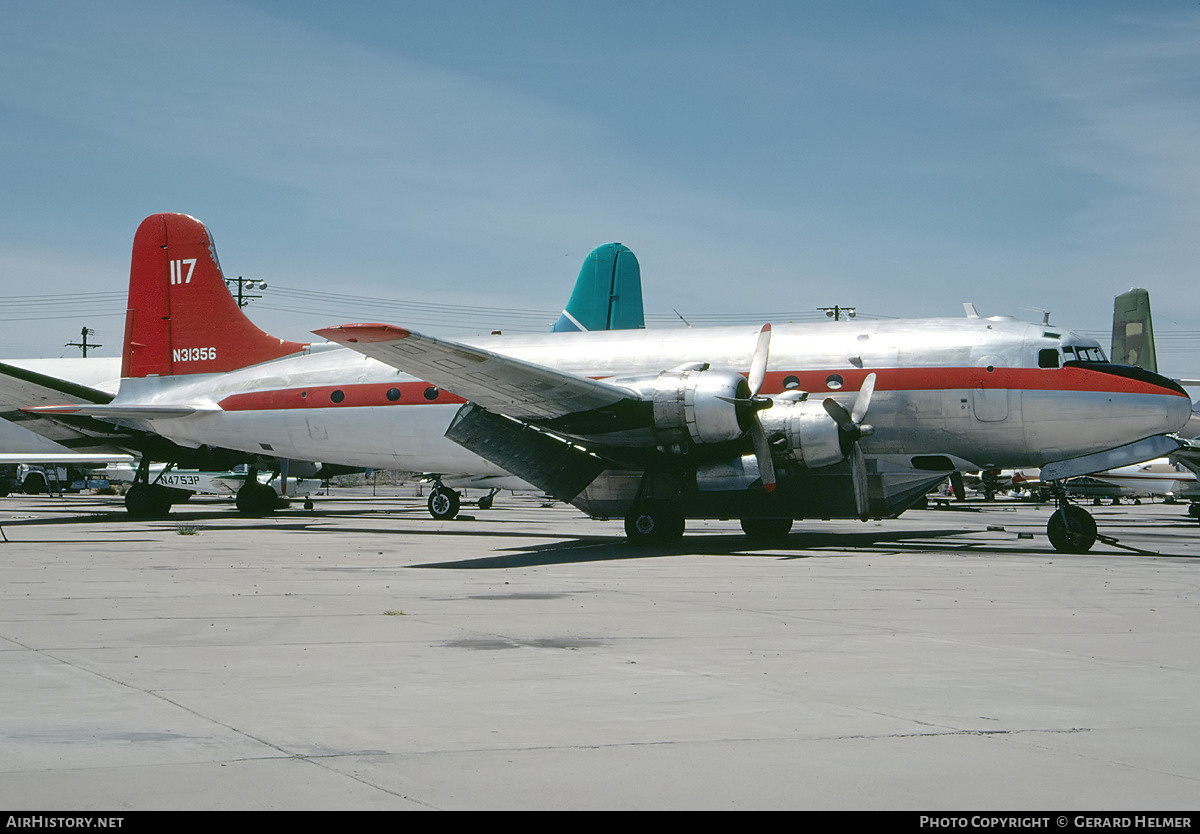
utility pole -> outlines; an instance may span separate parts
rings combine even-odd
[[[245,279],[240,275],[237,279],[225,279],[226,284],[231,290],[236,283],[237,290],[236,295],[236,300],[239,308],[243,308],[248,304],[250,300],[261,298],[261,295],[257,295],[245,293],[243,289],[266,289],[267,285],[265,281],[250,279]]]
[[[824,312],[828,317],[832,318],[836,321],[840,321],[843,313],[847,314],[848,318],[856,318],[856,307],[847,307],[835,305],[831,307],[820,307],[816,309]]]
[[[102,345],[96,344],[89,344],[88,339],[89,335],[95,335],[95,330],[85,327],[81,331],[81,343],[67,343],[63,346],[72,347],[81,347],[83,359],[87,357],[88,349],[102,347]]]

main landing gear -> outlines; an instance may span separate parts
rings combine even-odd
[[[134,519],[156,519],[165,518],[169,514],[172,504],[185,500],[191,496],[188,492],[149,481],[150,459],[145,457],[140,461],[134,476],[134,482],[125,494],[124,501],[127,513]]]
[[[146,519],[163,518],[168,515],[173,501],[170,488],[150,483],[136,481],[125,494],[124,501],[126,510],[130,517],[137,519]]]
[[[663,501],[643,501],[633,507],[625,519],[624,525],[628,540],[634,545],[669,544],[681,538],[684,532],[685,522],[683,514],[671,503]]]
[[[1093,517],[1085,510],[1069,503],[1061,483],[1056,481],[1052,486],[1058,508],[1047,523],[1047,535],[1055,550],[1064,553],[1085,553],[1092,547],[1098,537],[1097,526]]]
[[[259,517],[267,515],[273,512],[281,506],[281,499],[272,486],[258,482],[257,467],[250,466],[245,481],[238,490],[235,497],[235,504],[239,512],[243,515],[254,517]]]

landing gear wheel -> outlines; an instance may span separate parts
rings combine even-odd
[[[1194,518],[1200,519],[1200,503],[1191,503],[1188,508],[1188,514]]]
[[[739,521],[746,536],[757,541],[769,541],[780,540],[786,537],[792,526],[793,520],[789,518],[744,518]]]
[[[668,544],[681,538],[684,532],[685,522],[683,515],[668,504],[646,503],[634,507],[625,518],[625,531],[630,543],[639,545],[650,544]]]
[[[268,515],[278,507],[278,497],[271,486],[253,481],[247,481],[237,492],[235,500],[236,507],[241,514],[249,516],[261,516]]]
[[[1047,535],[1056,550],[1065,553],[1086,553],[1097,540],[1097,528],[1094,518],[1086,511],[1074,505],[1062,505],[1050,518],[1047,525]]]
[[[455,518],[460,508],[460,496],[456,491],[439,485],[430,494],[427,502],[428,510],[432,517],[439,520],[449,520]]]
[[[171,493],[168,489],[155,485],[142,483],[131,486],[124,498],[126,510],[130,517],[137,519],[153,519],[166,517],[169,513],[171,505]]]

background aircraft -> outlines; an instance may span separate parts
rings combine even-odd
[[[1149,293],[1144,288],[1133,288],[1115,298],[1114,305],[1111,358],[1113,362],[1142,368],[1157,373],[1158,368]],[[1181,436],[1188,439],[1200,437],[1200,415],[1194,403],[1192,416],[1188,423],[1180,432]],[[1176,379],[1182,386],[1200,386],[1200,380]]]
[[[1190,500],[1189,514],[1200,521],[1200,492],[1194,484],[1200,472],[1200,444],[1195,441],[1200,435],[1200,415],[1193,404],[1191,418],[1178,434],[1189,442],[1166,458],[1146,461],[1124,467],[1094,473],[1092,477],[1107,483],[1143,489],[1150,494],[1168,494]],[[1133,288],[1115,298],[1114,307],[1112,345],[1113,360],[1158,372],[1149,292],[1141,288]],[[1200,380],[1179,379],[1182,385],[1200,385]]]
[[[1200,499],[1200,488],[1197,484],[1197,474],[1180,462],[1173,462],[1167,458],[1159,459],[1096,473],[1090,477],[1127,489],[1130,495],[1156,495],[1195,501]]]

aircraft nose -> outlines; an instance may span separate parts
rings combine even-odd
[[[1193,413],[1192,408],[1192,403],[1188,397],[1168,397],[1171,401],[1168,407],[1169,413],[1169,422],[1175,427],[1170,431],[1182,431],[1187,424],[1191,421]]]
[[[1161,430],[1165,433],[1171,433],[1180,431],[1187,425],[1192,415],[1192,403],[1185,390],[1176,382],[1160,375],[1144,372],[1146,381],[1160,389],[1163,396],[1160,397],[1164,411],[1163,422],[1166,427]]]
[[[1078,363],[1079,368],[1100,374],[1099,388],[1107,392],[1105,400],[1096,414],[1107,428],[1129,435],[1147,436],[1174,433],[1183,429],[1191,415],[1191,403],[1186,391],[1176,382],[1159,374],[1136,367],[1105,363]]]

